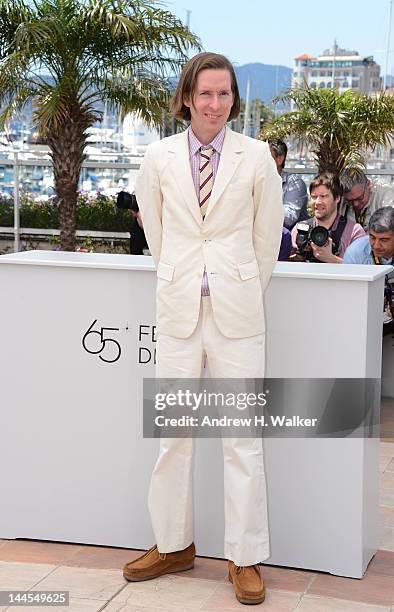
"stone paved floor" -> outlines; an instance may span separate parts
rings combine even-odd
[[[218,559],[197,558],[194,570],[162,577],[157,580],[131,584],[124,581],[121,572],[122,564],[140,555],[139,551],[92,546],[23,540],[0,540],[0,590],[66,590],[70,592],[70,608],[57,607],[56,610],[75,612],[97,612],[103,610],[107,612],[191,612],[197,610],[208,612],[226,612],[251,609],[235,601],[231,584],[227,581],[227,562]],[[394,401],[382,401],[382,439],[380,447],[380,549],[371,562],[362,580],[342,578],[323,573],[268,566],[262,568],[267,588],[267,595],[263,607],[254,607],[268,612],[394,612]],[[48,611],[56,607],[31,607],[0,608],[6,610]]]

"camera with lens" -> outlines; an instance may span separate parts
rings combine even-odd
[[[124,191],[120,191],[117,196],[116,204],[118,209],[127,210],[131,210],[134,212],[138,212],[139,209],[136,197],[134,193],[130,194],[129,192]]]
[[[328,242],[331,233],[324,227],[319,225],[312,227],[307,223],[301,222],[296,225],[297,231],[296,241],[297,249],[297,254],[305,258],[306,261],[311,262],[317,262],[322,263],[314,257],[312,248],[310,243],[314,243],[316,246],[321,247],[325,246]]]

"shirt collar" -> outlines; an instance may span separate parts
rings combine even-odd
[[[190,126],[188,129],[188,137],[190,156],[194,155],[199,151],[201,147],[208,146],[212,146],[213,149],[220,154],[223,146],[225,135],[226,129],[224,126],[208,145],[203,145],[198,139]]]
[[[330,229],[331,230],[336,230],[339,223],[340,217],[339,211],[334,220]]]

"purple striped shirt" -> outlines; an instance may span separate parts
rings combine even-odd
[[[225,135],[225,128],[224,126],[211,142],[207,145],[203,145],[196,137],[191,127],[188,127],[188,139],[191,169],[193,181],[198,201],[199,201],[200,183],[200,151],[201,147],[204,148],[212,147],[213,151],[211,156],[211,160],[213,175],[213,180],[215,180],[218,168]],[[206,296],[210,295],[209,291],[208,278],[205,269],[202,281],[201,295]]]

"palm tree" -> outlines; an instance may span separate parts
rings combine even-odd
[[[7,125],[11,117],[29,102],[33,103],[33,123],[48,144],[53,163],[55,188],[59,203],[61,244],[62,250],[75,250],[75,215],[78,185],[87,137],[87,130],[96,122],[101,120],[102,114],[96,110],[98,102],[103,102],[122,113],[135,112],[149,124],[160,125],[162,110],[167,105],[169,90],[169,78],[178,72],[190,49],[200,47],[198,39],[172,13],[158,6],[154,0],[0,0],[0,125]]]
[[[295,137],[300,143],[309,147],[315,159],[319,172],[329,171],[339,173],[345,169],[352,171],[362,170],[365,166],[364,153],[367,148],[374,149],[376,145],[389,146],[394,130],[394,97],[385,95],[383,92],[375,96],[364,94],[350,89],[340,93],[335,89],[315,89],[306,86],[291,89],[280,99],[288,103],[292,102],[296,110],[284,114],[265,126],[260,135],[260,139]]]

